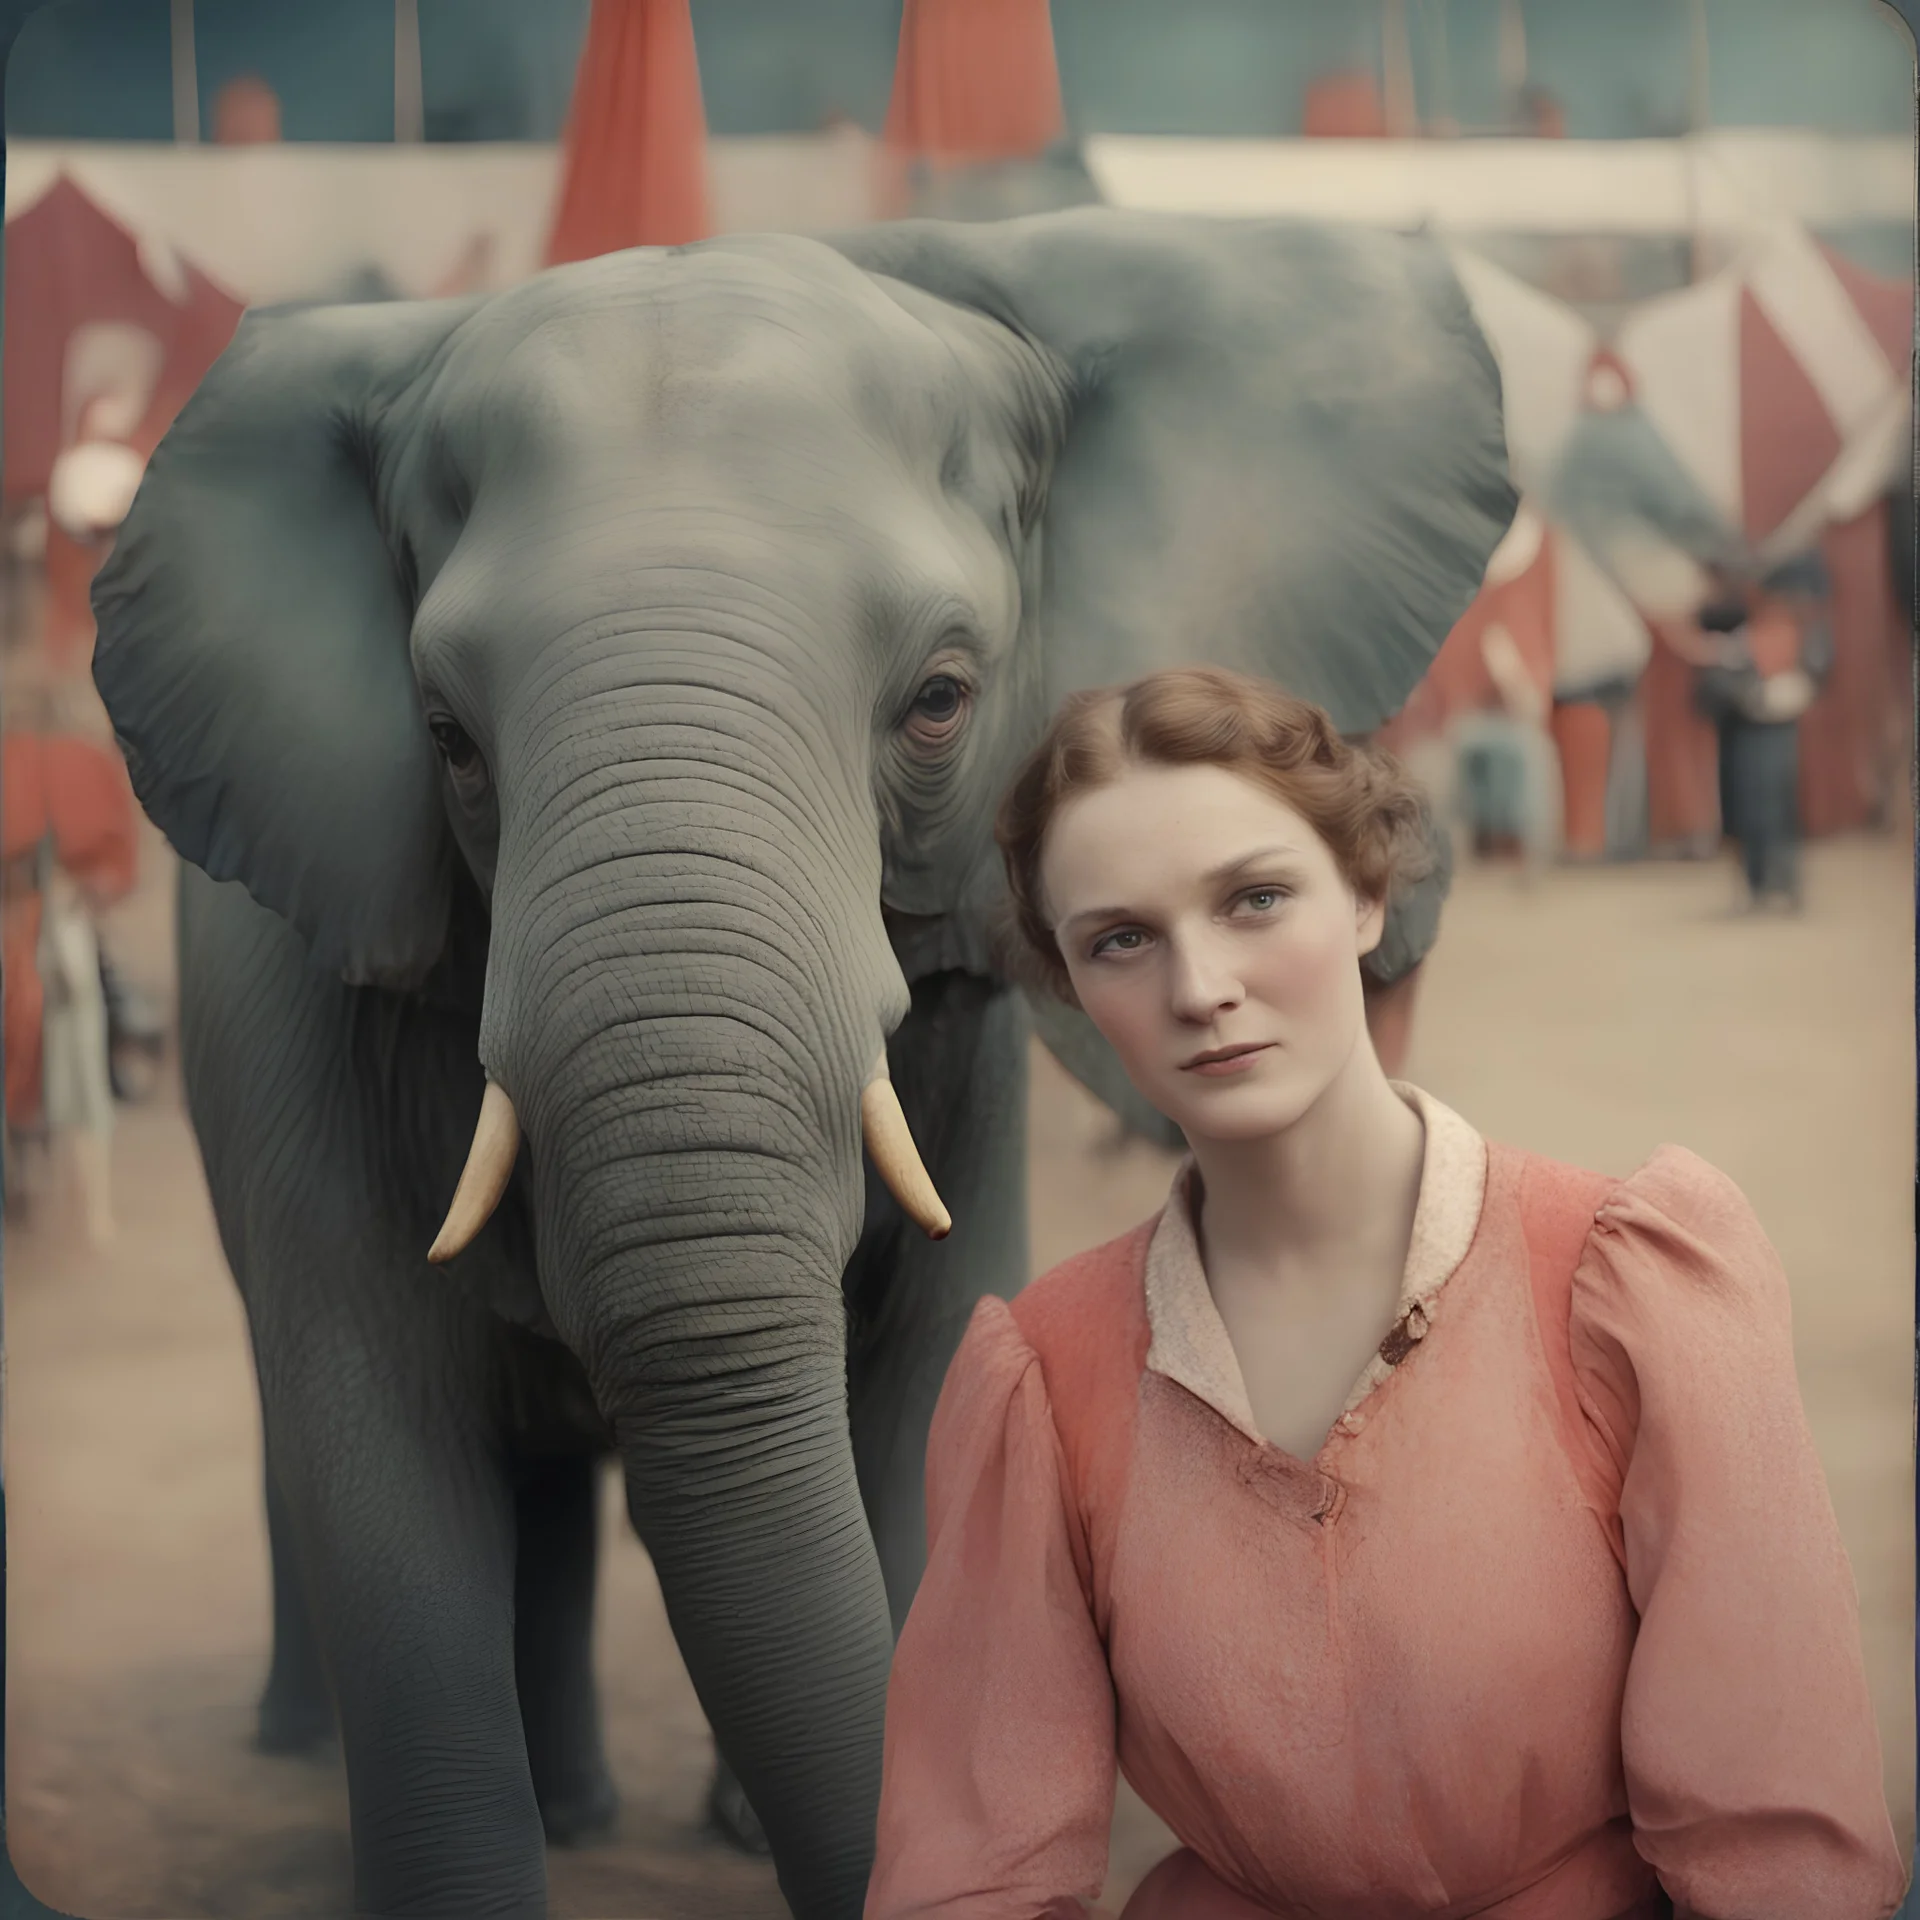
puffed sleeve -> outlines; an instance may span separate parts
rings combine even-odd
[[[1906,1878],[1884,1799],[1881,1754],[1863,1666],[1857,1594],[1797,1388],[1786,1274],[1737,1185],[1688,1151],[1665,1146],[1601,1205],[1573,1281],[1572,1352],[1581,1395],[1620,1486],[1619,1512],[1628,1583],[1640,1620],[1624,1693],[1621,1738],[1635,1840],[1684,1920],[1884,1920],[1900,1905]]]
[[[932,1422],[927,1455],[928,1563],[896,1648],[889,1689],[875,1867],[865,1906],[866,1920],[932,1916],[957,1920],[1078,1920],[1105,1881],[1115,1786],[1115,1719],[1110,1674],[1089,1606],[1086,1551],[1041,1368],[1003,1301],[981,1300],[945,1380]]]

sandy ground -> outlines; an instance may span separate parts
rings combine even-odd
[[[170,1084],[152,1107],[124,1111],[115,1147],[120,1243],[89,1254],[57,1196],[6,1240],[7,1814],[10,1851],[26,1884],[51,1906],[92,1916],[292,1916],[342,1912],[350,1883],[344,1782],[337,1760],[265,1760],[246,1744],[267,1650],[267,1585],[253,1389],[240,1306],[220,1260],[193,1144]],[[1606,1171],[1627,1172],[1662,1140],[1681,1140],[1730,1172],[1749,1193],[1792,1274],[1802,1388],[1861,1592],[1866,1653],[1884,1747],[1888,1796],[1903,1848],[1912,1846],[1914,1792],[1912,1403],[1913,925],[1906,839],[1889,835],[1814,848],[1804,921],[1730,919],[1731,869],[1672,866],[1550,872],[1529,890],[1504,868],[1464,871],[1422,993],[1409,1074],[1491,1134]],[[731,1853],[700,1825],[711,1742],[667,1629],[650,1565],[621,1520],[609,1481],[599,1654],[622,1815],[607,1843],[551,1856],[555,1920],[783,1914],[768,1868]],[[1163,1196],[1169,1161],[1138,1145],[1115,1149],[1109,1120],[1042,1058],[1036,1067],[1032,1175],[1035,1271],[1144,1217]],[[142,979],[166,984],[166,889],[154,886],[118,915],[117,950]],[[1151,1814],[1122,1792],[1107,1898],[1115,1906],[1171,1842]]]

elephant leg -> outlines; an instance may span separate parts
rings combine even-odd
[[[618,1803],[606,1760],[592,1658],[598,1531],[598,1462],[590,1456],[541,1460],[524,1468],[514,1491],[517,1532],[514,1644],[516,1683],[532,1781],[546,1835],[551,1844],[572,1845],[612,1827]]]
[[[337,1392],[331,1421],[311,1400],[274,1407],[276,1452],[321,1644],[334,1679],[353,1837],[356,1915],[545,1918],[545,1845],[516,1692],[513,1607],[515,1553],[513,1497],[497,1460],[396,1410],[387,1396]],[[339,1369],[322,1363],[315,1372],[339,1386]]]
[[[348,1239],[310,1219],[304,1237],[279,1220],[248,1262],[249,1302],[269,1453],[324,1669],[331,1676],[348,1789],[357,1916],[485,1916],[492,1920],[545,1920],[545,1841],[522,1728],[515,1670],[516,1513],[494,1393],[493,1332],[485,1316],[397,1254],[352,1271]],[[322,1275],[324,1261],[338,1261],[331,1284]]]
[[[723,1754],[718,1752],[709,1790],[707,1811],[709,1820],[722,1837],[743,1852],[755,1857],[767,1857],[771,1851],[764,1831],[736,1775]]]
[[[335,1731],[334,1706],[301,1577],[295,1563],[290,1519],[269,1461],[264,1474],[272,1596],[272,1649],[269,1673],[258,1707],[255,1745],[260,1752],[293,1754],[309,1752],[328,1740]]]
[[[521,1723],[514,1665],[515,1520],[499,1320],[423,1255],[432,1227],[405,1204],[420,1164],[459,1163],[452,1063],[472,1064],[472,1035],[412,1003],[348,989],[316,968],[293,930],[234,888],[216,886],[184,868],[180,893],[183,1070],[223,1248],[247,1306],[266,1448],[315,1637],[332,1686],[348,1792],[356,1915],[545,1920],[546,1848]]]
[[[913,1011],[895,1041],[897,1086],[932,1177],[955,1221],[951,1235],[937,1243],[899,1220],[862,1252],[866,1263],[850,1285],[856,1323],[849,1364],[849,1414],[862,1496],[881,1563],[896,1638],[925,1563],[924,1461],[928,1428],[944,1377],[976,1303],[987,1294],[1010,1298],[1027,1280],[1027,1016],[1017,995],[968,975],[949,974],[916,983]]]

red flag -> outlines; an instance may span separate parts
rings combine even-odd
[[[1033,157],[1058,138],[1065,125],[1047,0],[904,0],[892,95],[885,130],[885,145],[901,154],[942,164]]]
[[[566,132],[563,183],[546,256],[549,266],[639,245],[677,245],[703,238],[710,231],[704,174],[705,121],[688,0],[593,0]]]

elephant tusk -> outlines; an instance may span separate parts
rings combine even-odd
[[[445,1264],[468,1246],[493,1214],[513,1172],[520,1141],[520,1126],[509,1094],[491,1079],[486,1086],[470,1152],[443,1225],[427,1255],[431,1264]]]
[[[886,1069],[884,1051],[875,1077],[863,1089],[859,1106],[865,1147],[884,1184],[905,1213],[932,1239],[944,1239],[951,1230],[952,1219],[941,1201],[922,1160]]]

